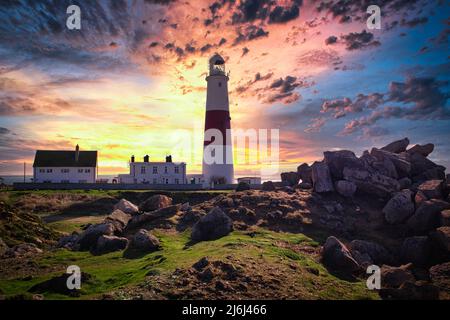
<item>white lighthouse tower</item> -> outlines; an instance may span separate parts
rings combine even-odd
[[[216,54],[209,59],[209,74],[206,78],[207,84],[207,91],[204,144],[203,169],[203,178],[206,184],[210,185],[223,184],[232,184],[234,181],[234,174],[232,150],[231,129],[231,119],[229,109],[228,86],[229,77],[226,73],[224,59],[218,54]]]

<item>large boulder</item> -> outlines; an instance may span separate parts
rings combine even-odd
[[[417,266],[423,266],[427,265],[430,261],[432,251],[431,242],[427,236],[413,236],[405,239],[401,245],[400,254],[401,260],[406,263],[410,262]]]
[[[76,250],[78,249],[78,245],[79,235],[77,232],[73,232],[72,234],[61,237],[58,242],[57,247],[62,248],[64,248],[72,250]]]
[[[359,192],[373,196],[384,198],[390,198],[393,193],[399,191],[399,185],[398,181],[389,177],[379,174],[375,172],[370,172],[365,169],[358,169],[345,167],[343,172],[345,180],[353,182],[356,184],[358,192]]]
[[[444,180],[445,178],[445,168],[441,166],[436,166],[425,171],[418,175],[414,176],[414,181],[417,182],[421,182],[431,180]]]
[[[178,205],[173,205],[166,207],[153,211],[144,213],[133,217],[129,222],[127,226],[129,228],[135,228],[145,223],[153,221],[162,218],[167,218],[176,214],[179,212],[182,206],[181,204],[176,204]]]
[[[265,191],[275,191],[276,189],[276,188],[273,182],[271,181],[267,181],[262,184],[262,190]]]
[[[397,178],[409,177],[411,171],[411,164],[409,161],[409,155],[405,153],[399,154],[393,153],[385,150],[381,150],[376,148],[372,148],[370,154],[378,160],[384,164],[389,164],[390,161],[394,165],[396,173],[394,172],[389,174],[394,175],[395,180]],[[392,171],[392,168],[387,167],[388,172]]]
[[[148,212],[155,211],[169,206],[172,205],[172,200],[171,198],[164,195],[154,195],[149,198],[141,204],[140,209],[141,211]]]
[[[233,229],[233,224],[231,219],[219,208],[215,207],[206,215],[201,218],[194,226],[192,230],[191,239],[194,241],[206,241],[218,239],[229,234]]]
[[[408,146],[410,142],[408,138],[406,138],[396,141],[393,142],[381,148],[381,150],[383,150],[394,153],[400,153],[406,151],[406,149]]]
[[[115,231],[117,233],[121,233],[131,219],[132,218],[130,214],[126,214],[126,213],[118,209],[115,210],[115,211],[105,218],[104,223],[110,223],[114,225]]]
[[[436,240],[438,244],[445,252],[450,253],[450,227],[446,226],[437,229],[434,233],[434,237]]]
[[[408,263],[399,267],[395,267],[386,265],[382,265],[381,270],[381,286],[384,288],[398,288],[406,282],[415,282],[415,278],[412,271],[413,266],[412,263]]]
[[[300,177],[297,172],[283,172],[285,173],[281,173],[281,178],[282,182],[283,182],[290,186],[296,186],[298,183],[300,179]]]
[[[444,185],[442,180],[429,180],[422,183],[418,186],[418,191],[420,191],[429,199],[441,199],[443,196]]]
[[[425,234],[439,226],[440,212],[446,209],[450,209],[450,203],[440,200],[433,199],[433,200],[424,201],[416,210],[414,214],[408,219],[407,224],[410,230],[414,232],[414,234]]]
[[[250,184],[246,182],[240,181],[242,182],[239,182],[236,188],[236,192],[246,191],[251,189]]]
[[[434,148],[434,144],[430,143],[429,144],[421,145],[417,144],[407,150],[407,153],[412,154],[417,153],[425,157],[426,157],[433,152]]]
[[[300,178],[304,183],[308,183],[312,184],[312,168],[306,163],[304,163],[297,167],[297,172]]]
[[[356,168],[362,168],[362,164],[361,160],[357,158],[355,154],[351,151],[345,150],[340,150],[338,151],[328,151],[324,152],[324,163],[327,164],[331,175],[334,180],[339,180],[343,179],[343,171],[345,167]]]
[[[160,250],[160,243],[158,239],[148,231],[144,229],[140,229],[132,238],[129,247],[130,250],[133,250],[147,253]]]
[[[91,225],[84,231],[79,235],[78,240],[78,246],[81,251],[90,249],[95,247],[97,243],[99,237],[103,235],[112,236],[115,230],[114,226],[110,223],[100,223],[102,224]]]
[[[103,254],[111,252],[123,250],[127,247],[128,243],[128,239],[126,238],[114,236],[109,236],[103,235],[98,238],[97,244],[93,252],[97,254]]]
[[[135,205],[129,201],[125,199],[121,199],[114,207],[114,210],[119,210],[127,214],[133,215],[138,213],[139,211],[139,210],[138,206]]]
[[[439,166],[432,161],[422,155],[418,153],[414,153],[412,154],[411,154],[409,159],[411,164],[411,176],[416,177],[414,176],[419,176],[423,173],[430,169],[436,168],[437,167],[443,169],[445,172],[445,167]]]
[[[352,273],[360,269],[360,267],[356,260],[354,259],[349,250],[345,245],[334,236],[327,237],[327,239],[323,247],[322,252],[322,258],[324,263],[332,270],[345,273]]]
[[[359,264],[365,267],[369,265],[375,264],[379,265],[391,262],[391,257],[388,251],[384,247],[377,243],[363,240],[353,240],[349,245],[350,251],[352,255]],[[363,259],[361,261],[356,257],[362,257]]]
[[[312,166],[312,178],[314,191],[321,193],[324,192],[330,192],[334,191],[333,183],[331,177],[329,169],[327,164],[323,162],[315,162]]]
[[[357,189],[357,187],[355,183],[350,181],[342,180],[340,180],[336,182],[335,187],[337,192],[341,195],[345,197],[352,197],[355,193]]]
[[[415,208],[414,203],[412,199],[412,192],[408,189],[406,189],[401,191],[396,194],[389,200],[385,206],[382,211],[385,217],[386,221],[390,224],[396,224],[401,223],[407,219],[414,214]]]

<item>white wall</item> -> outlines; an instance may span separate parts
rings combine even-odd
[[[61,183],[65,182],[74,183],[96,183],[96,167],[72,167],[68,168],[54,167],[34,167],[34,182],[42,183],[46,181],[53,183]],[[62,172],[63,169],[70,171],[68,172]],[[41,172],[42,169],[45,172]],[[83,172],[79,172],[80,169]],[[51,170],[51,172],[47,171]]]
[[[188,182],[186,176],[186,163],[156,162],[135,162],[130,164],[130,175],[119,175],[119,183],[137,183],[160,184],[187,184]],[[157,173],[153,173],[153,168],[156,167]],[[178,173],[175,173],[175,168],[178,167]],[[141,168],[145,168],[144,172]],[[167,168],[167,172],[166,174],[165,168]]]

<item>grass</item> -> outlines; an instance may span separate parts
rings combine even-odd
[[[87,252],[74,252],[63,249],[47,253],[34,261],[43,269],[50,266],[60,266],[60,270],[46,274],[42,274],[29,280],[23,278],[17,279],[0,279],[0,291],[9,296],[25,294],[33,285],[62,274],[68,265],[78,265],[82,271],[91,274],[95,279],[91,282],[82,284],[81,299],[94,298],[104,293],[143,282],[148,274],[169,276],[176,268],[187,268],[204,256],[220,260],[229,255],[244,261],[252,259],[263,259],[265,263],[277,265],[283,267],[293,263],[301,269],[294,278],[289,280],[304,292],[305,297],[325,299],[351,299],[360,298],[369,299],[376,298],[376,294],[368,291],[362,282],[351,283],[339,279],[328,273],[326,269],[309,256],[286,248],[281,248],[273,244],[278,240],[292,244],[307,244],[313,246],[318,246],[316,242],[301,234],[278,233],[260,229],[252,237],[242,232],[236,231],[226,237],[214,241],[198,243],[188,247],[190,231],[179,233],[172,231],[155,231],[156,236],[160,239],[163,250],[149,254],[137,259],[124,259],[122,251],[99,256],[94,256]],[[66,296],[48,292],[44,294],[47,299],[69,299]],[[313,268],[319,271],[317,276],[307,272],[305,268]]]

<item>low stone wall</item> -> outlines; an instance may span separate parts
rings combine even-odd
[[[181,191],[194,191],[205,190],[201,184],[177,184],[179,185],[171,184],[118,184],[102,183],[96,184],[62,183],[13,183],[13,189],[18,191],[41,190],[158,190]],[[216,185],[213,190],[235,190],[238,184],[229,184],[227,185]],[[259,185],[252,185],[250,188],[258,190],[262,187]]]

